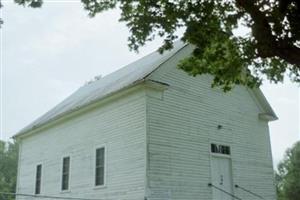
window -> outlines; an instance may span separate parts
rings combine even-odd
[[[215,144],[211,144],[211,152],[214,153],[229,155],[230,155],[230,147],[228,146]]]
[[[62,182],[61,189],[64,190],[68,190],[69,188],[69,182],[70,166],[70,157],[64,157],[63,160],[62,175]]]
[[[41,180],[42,166],[40,163],[38,166],[37,164],[36,170],[36,174],[35,189],[35,194],[40,194],[41,190]]]
[[[95,171],[95,186],[100,186],[104,185],[104,180],[105,156],[105,148],[103,147],[96,149],[96,154]]]

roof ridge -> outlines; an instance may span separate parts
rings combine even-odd
[[[66,115],[84,107],[94,102],[99,101],[104,98],[111,94],[119,91],[127,87],[136,82],[141,80],[145,80],[148,76],[154,72],[162,65],[170,59],[175,55],[181,50],[189,44],[184,43],[181,41],[176,41],[172,50],[168,50],[161,54],[157,50],[113,72],[90,84],[82,86],[70,95],[47,112],[35,120],[30,124],[18,132],[12,137],[17,137],[53,121],[57,120],[65,115]]]

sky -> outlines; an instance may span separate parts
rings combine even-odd
[[[118,22],[120,10],[108,11],[98,15],[94,18],[89,18],[78,0],[47,0],[42,9],[25,8],[14,4],[11,0],[3,0],[4,7],[1,11],[1,15],[5,22],[1,29],[0,52],[1,77],[0,139],[7,140],[19,130],[46,112],[72,93],[86,82],[98,75],[104,76],[157,49],[161,44],[160,38],[141,48],[139,53],[129,51],[127,44],[127,39],[129,32],[125,24]],[[287,80],[282,84],[271,84],[266,81],[261,88],[280,120],[269,123],[273,159],[275,166],[281,160],[287,148],[300,139],[300,86]]]

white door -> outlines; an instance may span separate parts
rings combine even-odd
[[[212,156],[212,184],[217,187],[231,194],[233,193],[232,180],[231,167],[231,163],[229,158],[224,157]],[[213,187],[212,186],[213,194],[213,200],[232,200],[233,198],[229,195]]]

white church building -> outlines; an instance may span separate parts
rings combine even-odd
[[[225,93],[221,89],[211,88],[212,78],[209,74],[193,77],[177,67],[178,62],[192,53],[194,47],[177,41],[173,49],[162,54],[155,52],[122,68],[115,72],[80,88],[62,102],[15,135],[20,142],[17,188],[17,193],[33,195],[38,198],[45,196],[105,200],[250,200],[261,199],[276,200],[268,122],[278,119],[260,89],[250,89],[243,86],[236,86],[232,91]],[[17,200],[28,199],[28,197],[18,196]]]

